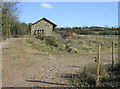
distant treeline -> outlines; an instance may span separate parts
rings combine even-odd
[[[61,34],[65,32],[74,32],[78,34],[89,35],[120,35],[120,31],[119,33],[120,28],[116,28],[112,27],[111,28],[101,27],[94,26],[92,27],[71,27],[61,28],[57,28],[53,30],[57,33],[61,33]]]

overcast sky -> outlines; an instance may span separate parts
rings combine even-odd
[[[118,26],[118,3],[116,2],[21,2],[22,7],[21,8],[21,12],[19,18],[20,16],[20,22],[31,23],[33,23],[42,18],[45,17],[53,22],[59,26],[57,27],[65,27],[82,26],[103,26],[107,25],[111,27],[112,26]]]

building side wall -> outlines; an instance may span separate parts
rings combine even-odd
[[[31,27],[31,32],[33,36],[35,30],[44,30],[45,36],[52,36],[53,26],[53,25],[44,20],[41,21],[37,23],[32,26]]]

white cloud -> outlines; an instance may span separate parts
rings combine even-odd
[[[52,8],[54,7],[50,4],[46,3],[41,3],[41,6],[39,7],[46,8]]]

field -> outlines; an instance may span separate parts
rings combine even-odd
[[[56,44],[58,44],[58,47],[53,44],[49,44],[44,41],[46,40],[40,40],[33,37],[13,38],[11,38],[5,41],[3,41],[2,58],[3,76],[2,80],[3,87],[32,87],[36,86],[43,87],[53,87],[58,86],[62,87],[67,86],[73,86],[70,81],[68,81],[69,76],[66,75],[74,74],[83,70],[84,66],[93,63],[91,64],[96,64],[95,59],[97,56],[97,49],[99,42],[101,45],[101,63],[105,65],[107,64],[111,64],[112,63],[111,59],[112,57],[111,52],[112,54],[112,41],[115,41],[116,63],[118,58],[117,52],[118,50],[118,46],[117,42],[118,40],[117,36],[101,36],[87,35],[83,35],[79,38],[68,37],[66,38],[61,38],[60,35],[56,34],[55,37]]]

